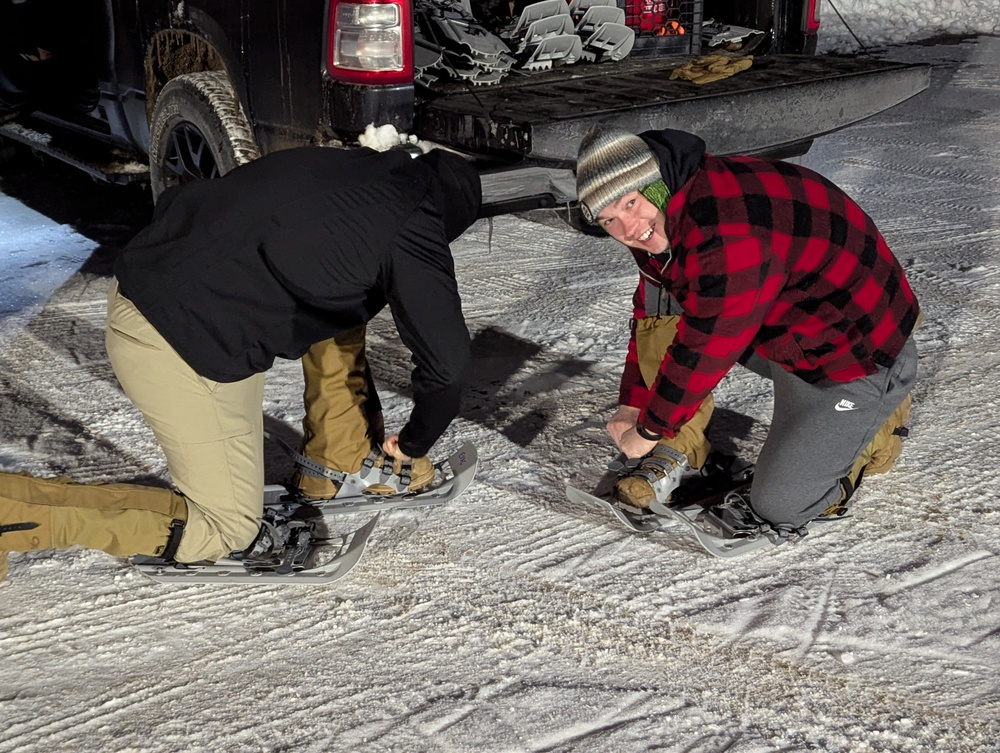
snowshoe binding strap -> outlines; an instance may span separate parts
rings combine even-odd
[[[747,497],[737,492],[728,493],[722,503],[710,506],[694,518],[694,523],[709,535],[728,540],[765,538],[775,545],[798,540],[809,534],[806,526],[794,526],[790,524],[773,524],[763,519],[753,510]]]
[[[690,514],[689,521],[695,528],[712,537],[723,540],[754,540],[764,537],[773,544],[778,544],[804,537],[808,532],[805,526],[796,527],[786,524],[773,525],[756,514],[745,495],[731,491],[720,503],[708,506],[694,514]],[[655,500],[649,508],[655,513],[675,516],[682,511],[666,506]]]
[[[325,478],[332,481],[341,487],[348,474],[330,469],[310,459],[291,448],[288,444],[278,437],[265,432],[265,436],[270,440],[276,442],[294,462],[296,467],[302,474],[315,477]]]
[[[164,561],[173,561],[180,544],[186,524],[184,520],[174,519],[171,523],[166,544],[160,556]]]
[[[710,533],[727,538],[748,538],[772,531],[770,524],[758,516],[752,509],[748,501],[744,496],[737,493],[729,493],[721,504],[710,506],[700,518],[703,528]]]
[[[393,463],[389,457],[379,449],[373,449],[364,460],[361,468],[358,472],[350,473],[334,470],[312,460],[293,449],[285,442],[278,437],[265,433],[267,438],[277,443],[293,461],[297,469],[304,475],[328,479],[337,485],[339,497],[353,497],[363,494],[367,487],[379,484],[390,488],[393,493],[405,493],[410,482],[410,462],[401,462],[401,473],[396,475],[393,471]]]
[[[372,470],[378,470],[380,478],[376,480],[370,480],[369,484],[379,483],[394,487],[397,492],[406,491],[411,479],[411,464],[408,460],[400,462],[400,470],[398,474],[394,473],[394,463],[392,458],[380,450],[373,449],[367,458],[363,461],[362,468],[359,474],[361,478],[368,480]]]
[[[638,465],[628,469],[620,475],[627,476],[638,476],[649,482],[659,499],[664,490],[667,496],[677,485],[676,479],[671,478],[672,472],[676,467],[681,475],[689,469],[689,463],[686,455],[664,444],[658,444],[651,452],[639,460]]]
[[[250,570],[275,573],[282,575],[306,569],[309,558],[314,549],[312,541],[316,525],[312,522],[287,518],[270,508],[260,520],[261,527],[256,538],[247,549],[232,555],[233,559],[240,561]]]

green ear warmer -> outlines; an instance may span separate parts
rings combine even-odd
[[[640,193],[652,203],[661,211],[665,213],[666,206],[669,201],[671,194],[668,188],[662,179],[659,179],[645,187],[640,189]]]

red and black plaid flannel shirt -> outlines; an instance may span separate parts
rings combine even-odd
[[[666,212],[673,257],[663,266],[668,256],[632,251],[643,274],[676,296],[682,310],[677,337],[667,353],[652,389],[646,389],[639,369],[634,336],[630,342],[619,402],[643,409],[639,423],[650,432],[672,437],[748,348],[811,383],[850,381],[876,372],[878,364],[892,364],[916,324],[919,307],[903,271],[869,216],[839,188],[812,170],[791,164],[745,157],[719,158],[706,154],[702,168],[671,198]],[[633,300],[636,319],[646,316],[642,278]]]

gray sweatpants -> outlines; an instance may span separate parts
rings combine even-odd
[[[814,518],[842,497],[841,479],[847,477],[854,462],[910,391],[915,381],[917,369],[917,350],[912,336],[892,366],[880,367],[876,374],[847,383],[812,385],[754,354],[747,362],[747,367],[774,383],[774,406],[770,430],[757,460],[751,494],[751,504],[757,514],[773,524],[788,524],[797,528]]]

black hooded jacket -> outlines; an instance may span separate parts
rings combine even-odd
[[[436,170],[430,161],[400,153],[306,147],[276,152],[234,170],[223,178],[190,184],[162,194],[151,225],[137,235],[114,265],[122,292],[198,374],[215,381],[232,382],[269,369],[276,357],[299,359],[311,345],[363,325],[388,304],[402,340],[413,354],[413,411],[399,438],[402,451],[412,456],[424,456],[457,413],[461,387],[469,355],[469,337],[462,313],[444,220],[445,208]],[[473,222],[479,201],[478,179],[470,166],[470,189],[475,198],[461,208],[460,231]]]

